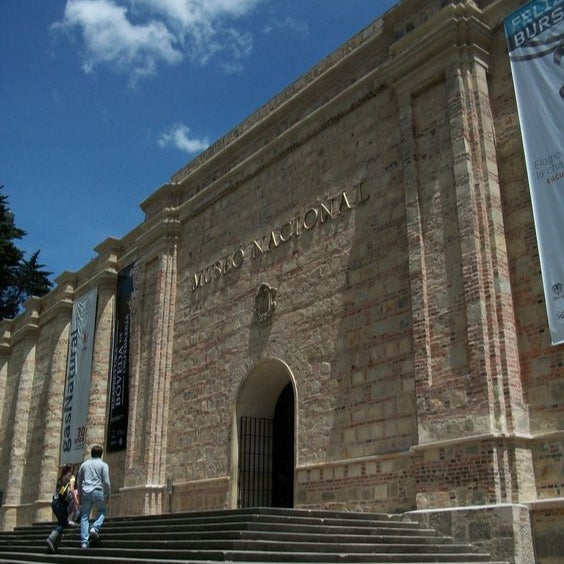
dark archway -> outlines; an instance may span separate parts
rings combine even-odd
[[[294,499],[295,443],[295,391],[293,377],[287,365],[279,359],[264,359],[255,365],[241,383],[238,393],[234,413],[234,430],[232,448],[233,459],[231,501],[232,507],[293,507]]]
[[[292,384],[288,384],[281,393],[276,403],[273,422],[273,450],[272,473],[272,507],[293,507],[294,475],[294,396]]]

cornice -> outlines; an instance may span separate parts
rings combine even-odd
[[[56,279],[55,277],[55,282],[59,288],[75,288],[77,281],[77,273],[69,271],[63,271]]]
[[[447,448],[470,443],[480,443],[492,441],[509,442],[516,444],[528,445],[532,443],[534,438],[531,434],[511,433],[500,433],[495,432],[482,434],[466,436],[427,442],[411,446],[409,451],[417,452],[434,449]]]
[[[179,183],[171,182],[163,185],[144,200],[140,205],[146,217],[146,221],[152,218],[164,209],[172,209],[176,208],[180,205],[182,196],[183,189]]]
[[[14,322],[14,321],[10,319],[5,319],[0,324],[0,355],[9,355],[11,352],[11,340]]]
[[[111,286],[115,288],[118,272],[118,265],[123,251],[122,240],[113,237],[109,237],[94,248],[99,257],[99,267],[90,281],[91,286],[96,286],[100,288]]]
[[[116,266],[118,258],[122,251],[121,239],[113,237],[108,237],[94,248],[98,255],[100,260],[113,266]]]
[[[95,275],[89,282],[89,286],[94,287],[102,288],[109,287],[115,288],[117,281],[118,272],[116,268],[105,268],[105,269],[98,271]]]
[[[470,62],[479,61],[484,67],[489,68],[489,50],[494,38],[492,30],[482,21],[480,11],[471,6],[450,4],[435,16],[395,42],[389,50],[394,56],[385,64],[385,72],[389,81],[406,90],[416,91],[424,81],[446,71],[450,65],[465,61]]]
[[[12,334],[11,343],[13,345],[27,338],[36,338],[39,331],[39,323],[41,298],[33,296],[24,303],[25,310],[24,313],[19,316],[14,324],[14,330]]]
[[[171,242],[176,242],[181,230],[181,222],[176,208],[165,208],[148,223],[145,225],[145,229],[141,231],[135,240],[135,245],[140,253],[146,255],[148,250],[153,248],[155,252],[166,249]]]
[[[60,297],[49,307],[42,311],[39,317],[38,323],[41,328],[53,320],[59,317],[66,320],[70,321],[72,311],[73,301],[72,296],[68,296]]]
[[[532,511],[562,511],[564,508],[564,497],[557,497],[553,498],[547,498],[528,501],[522,502]]]
[[[297,470],[304,470],[349,464],[356,464],[370,461],[376,459],[380,459],[404,457],[410,457],[419,453],[431,450],[454,447],[467,444],[474,444],[494,441],[497,442],[507,442],[527,448],[530,448],[535,440],[541,440],[550,437],[556,437],[561,438],[564,432],[557,432],[534,436],[525,434],[493,433],[460,437],[415,445],[412,446],[407,449],[401,450],[395,452],[381,453],[369,456],[340,460],[301,464],[296,467]]]

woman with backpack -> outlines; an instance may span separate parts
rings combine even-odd
[[[57,549],[57,545],[60,540],[64,528],[68,526],[68,516],[69,504],[72,500],[72,489],[75,481],[75,477],[72,472],[72,466],[69,464],[62,466],[61,472],[57,480],[56,488],[56,492],[52,500],[51,507],[57,519],[57,525],[48,536],[46,540],[49,552],[55,553]]]

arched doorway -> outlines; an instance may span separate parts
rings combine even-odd
[[[275,507],[293,507],[295,455],[295,397],[293,379],[290,371],[286,364],[276,359],[267,359],[254,366],[249,372],[240,387],[234,412],[234,429],[232,451],[232,507],[245,507],[267,506]]]

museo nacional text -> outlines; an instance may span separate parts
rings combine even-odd
[[[363,184],[358,184],[347,191],[343,191],[309,207],[304,211],[289,219],[284,223],[261,237],[255,239],[247,245],[241,246],[232,252],[224,256],[195,273],[191,276],[192,290],[194,291],[227,274],[231,271],[240,268],[248,256],[254,259],[270,252],[277,247],[326,222],[337,218],[350,209],[366,201],[367,197],[363,192]]]

